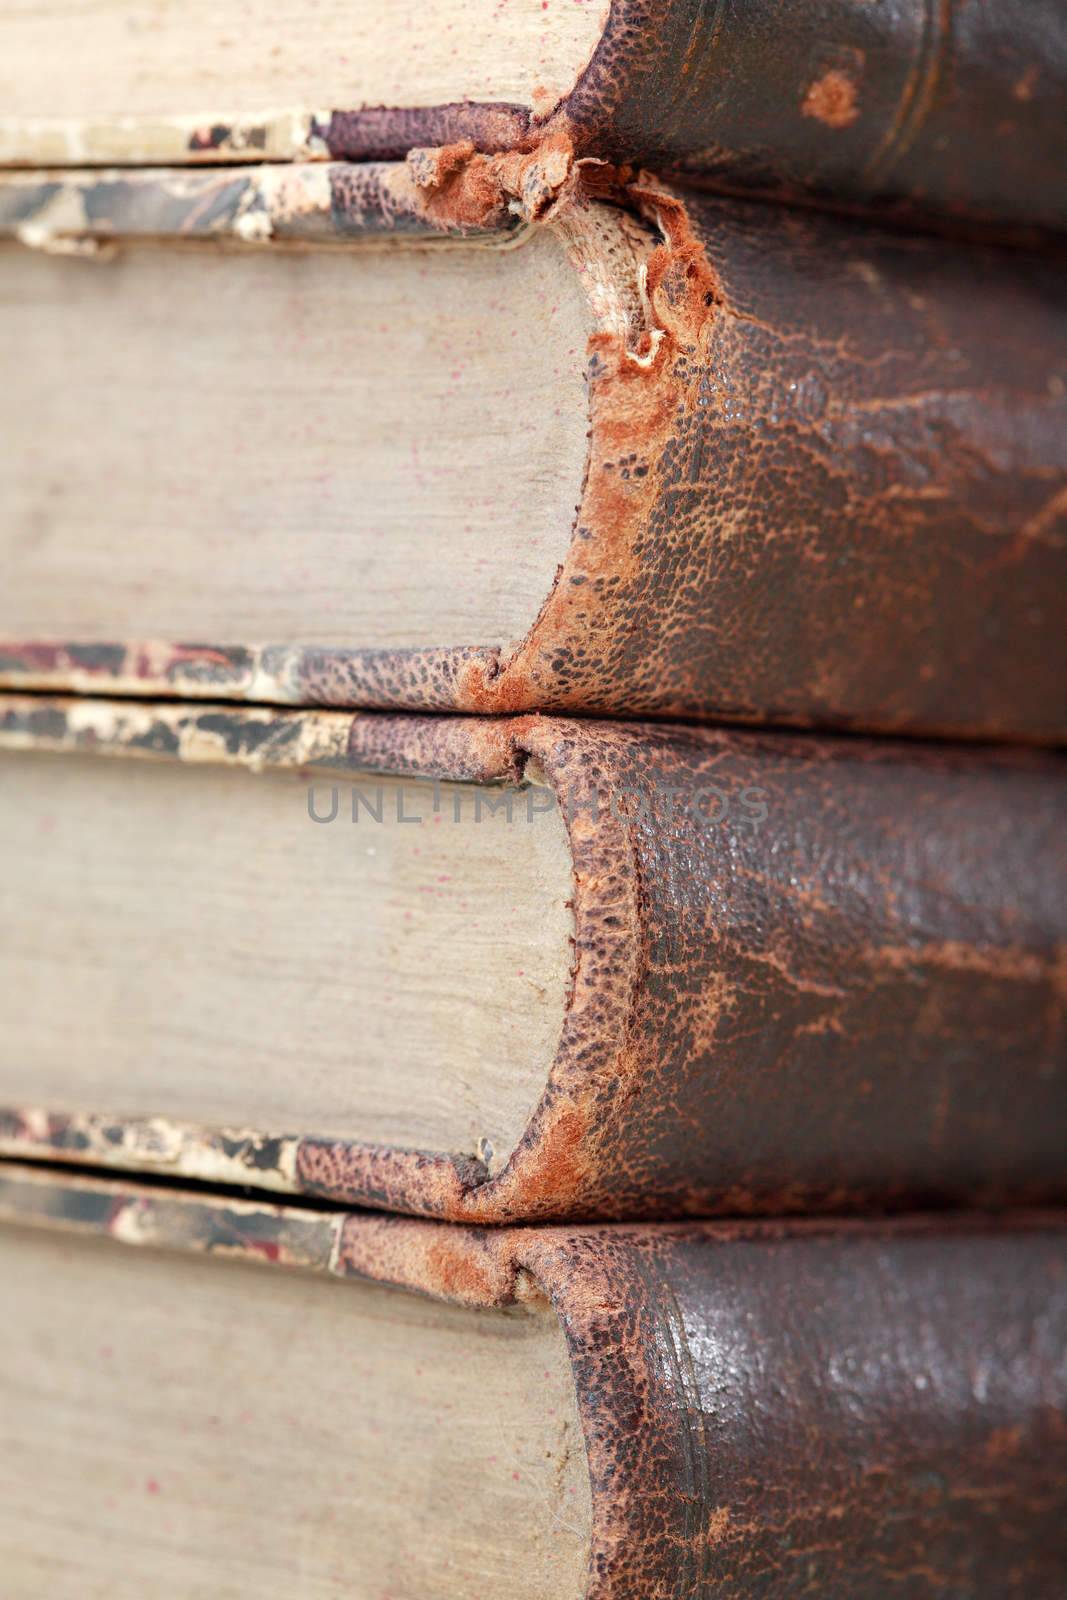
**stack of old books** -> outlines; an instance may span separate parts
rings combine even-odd
[[[0,645],[0,1593],[27,1596],[586,1600],[810,1596],[825,1600],[1063,1600],[1067,1579],[1067,884],[1067,350],[1066,20],[1058,0],[972,4],[654,0],[336,0],[315,9],[269,0],[44,0],[0,12],[0,328],[3,342]]]

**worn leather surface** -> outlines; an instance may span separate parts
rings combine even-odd
[[[7,1107],[0,1123],[0,1149],[112,1165],[218,1176],[340,1201],[483,1222],[554,1218],[648,1217],[1063,1198],[1067,1193],[1067,1043],[1065,1037],[1067,922],[1067,763],[1059,756],[523,717],[514,719],[410,718],[14,698],[0,701],[0,748],[89,751],[337,772],[390,771],[469,781],[548,784],[562,809],[575,864],[573,985],[545,1093],[508,1165],[493,1178],[473,1153],[403,1150],[341,1142],[314,1128],[257,1127],[219,1129],[127,1120],[78,1099],[76,1060],[64,1107]],[[533,826],[519,800],[512,826]]]
[[[1060,256],[952,243],[782,208],[688,196],[683,203],[660,185],[619,179],[617,196],[649,234],[645,327],[593,334],[589,351],[590,456],[570,549],[528,634],[511,647],[372,651],[216,639],[204,644],[5,639],[0,645],[0,681],[10,686],[73,687],[412,709],[504,712],[537,709],[610,715],[705,718],[1046,741],[1067,739],[1067,335]],[[70,175],[61,183],[14,179],[0,186],[0,229],[82,221],[102,238],[155,230],[177,237],[256,232],[303,240],[469,231],[513,225],[514,192],[544,226],[567,228],[600,204],[580,187],[589,174],[559,145],[540,162],[499,157],[495,166],[456,151],[403,166],[262,168],[220,174]],[[500,173],[514,164],[510,201]]]
[[[488,150],[565,127],[585,154],[636,162],[695,181],[781,198],[873,206],[906,221],[935,217],[1061,228],[1067,223],[1067,13],[1057,0],[741,0],[614,0],[601,42],[573,90],[548,118],[525,118],[520,108],[494,105],[387,111],[378,108],[335,113],[324,133],[332,154],[351,159],[402,158],[412,146],[469,137]]]
[[[710,1600],[717,1596],[882,1600],[887,1596],[1056,1597],[1067,1577],[1064,1322],[1063,1235],[881,1235],[874,1229],[749,1239],[734,1234],[607,1233],[568,1241],[547,1273],[569,1328],[595,1498],[593,1597],[615,1600]]]
[[[1067,125],[1062,112],[1067,83],[1067,14],[1057,0],[1001,0],[993,5],[967,0],[807,0],[717,0],[626,0],[614,6],[606,37],[570,101],[561,109],[603,154],[638,156],[650,166],[781,198],[807,194],[855,203],[872,202],[904,216],[925,212],[1061,226],[1067,221]]]
[[[484,152],[533,147],[545,134],[567,133],[583,154],[640,165],[720,189],[849,208],[873,208],[901,223],[970,228],[977,224],[1024,235],[1067,225],[1067,16],[1058,0],[610,0],[601,39],[587,62],[574,61],[574,87],[554,106],[535,116],[528,106],[498,100],[417,106],[391,106],[342,104],[320,111],[314,82],[303,107],[234,113],[220,83],[199,116],[178,117],[159,148],[183,162],[238,162],[312,152],[343,161],[401,160],[414,148],[471,140]],[[542,0],[547,10],[591,0]]]
[[[592,1490],[592,1532],[587,1600],[789,1600],[810,1595],[832,1600],[965,1600],[1060,1600],[1067,1584],[1067,1220],[1063,1215],[849,1222],[485,1230],[362,1215],[328,1213],[0,1167],[0,1222],[112,1235],[120,1245],[213,1252],[263,1265],[366,1278],[473,1306],[498,1307],[549,1297],[569,1344]]]
[[[591,459],[574,540],[548,601],[527,639],[488,671],[471,661],[440,686],[462,709],[548,709],[622,715],[675,715],[1062,740],[1067,731],[1067,324],[1057,260],[887,233],[783,209],[688,198],[672,206],[653,187],[629,193],[666,239],[649,266],[650,324],[659,341],[651,367],[638,368],[618,341],[595,337],[590,369]],[[416,665],[375,658],[357,664],[357,697],[413,700]],[[333,700],[345,677],[308,660],[307,690]]]

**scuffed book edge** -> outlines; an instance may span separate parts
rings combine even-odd
[[[699,402],[708,330],[723,298],[716,273],[691,227],[683,200],[649,176],[577,156],[567,136],[558,134],[528,153],[479,154],[470,143],[412,152],[404,165],[263,167],[246,171],[43,174],[0,178],[0,230],[30,246],[62,252],[100,251],[137,237],[224,241],[252,246],[411,239],[421,244],[458,237],[501,241],[526,225],[555,228],[591,302],[595,325],[588,352],[589,457],[569,549],[526,636],[507,650],[469,646],[399,650],[208,642],[0,639],[0,687],[270,701],[274,703],[504,713],[530,709],[584,709],[591,663],[609,656],[628,620],[615,615],[611,591],[638,576],[651,514],[662,491],[660,465],[671,449],[678,412],[693,413]],[[659,714],[700,710],[697,694],[655,708]],[[622,440],[640,442],[636,453],[619,452]]]
[[[362,1144],[309,1129],[207,1127],[99,1114],[123,1108],[11,1105],[2,1114],[0,1152],[192,1176],[466,1221],[780,1213],[939,1203],[1042,1203],[1063,1197],[1063,1165],[1055,1135],[1065,1080],[1056,1024],[1063,1010],[1061,913],[1054,908],[1062,862],[1033,845],[1053,836],[1065,795],[1060,762],[1028,752],[984,752],[547,718],[421,718],[28,697],[0,699],[0,748],[289,768],[308,780],[373,772],[483,784],[543,783],[555,794],[570,846],[574,880],[572,975],[544,1093],[514,1151],[430,1152]],[[948,841],[970,863],[999,841],[997,911],[975,926],[970,876],[945,870]],[[941,884],[917,925],[911,900],[884,894],[903,874]],[[842,1041],[831,1073],[817,1039],[828,1030]],[[916,1059],[899,1072],[891,1064],[915,1027]],[[761,795],[764,822],[749,828],[741,801]],[[826,877],[827,859],[853,888],[845,903]],[[694,802],[714,793],[714,822]],[[850,819],[843,854],[839,817]],[[1002,842],[1006,813],[1016,837]]]
[[[591,1532],[586,1600],[667,1600],[679,1594],[702,1594],[713,1579],[720,1545],[744,1535],[728,1505],[717,1504],[707,1409],[711,1399],[729,1404],[729,1395],[707,1396],[698,1383],[686,1314],[671,1284],[680,1265],[699,1281],[714,1282],[718,1251],[727,1263],[731,1246],[859,1242],[868,1260],[887,1249],[937,1238],[946,1246],[998,1235],[1050,1241],[1043,1270],[1056,1273],[1064,1228],[1063,1216],[1027,1212],[994,1219],[980,1214],[859,1221],[746,1223],[486,1230],[401,1218],[316,1211],[4,1165],[0,1167],[0,1222],[112,1239],[122,1246],[177,1251],[381,1284],[471,1308],[543,1307],[557,1315],[570,1357],[591,1490]],[[786,1382],[787,1403],[818,1409],[823,1396],[808,1391],[790,1394],[786,1373],[775,1370],[759,1381]],[[848,1377],[834,1372],[826,1387],[848,1389]],[[936,1502],[919,1513],[923,1526],[939,1513]],[[730,1370],[738,1386],[757,1378]],[[1041,1269],[1034,1253],[1025,1282]],[[946,1442],[958,1427],[946,1418]],[[906,1346],[916,1330],[900,1328]]]
[[[570,544],[523,639],[506,647],[367,649],[237,639],[191,642],[20,637],[13,618],[0,642],[0,686],[431,711],[589,713],[1058,743],[1066,728],[1054,603],[1062,583],[1063,386],[1055,374],[1063,333],[1056,315],[1056,272],[1049,258],[964,250],[774,208],[679,197],[656,179],[577,154],[564,135],[528,151],[486,156],[467,143],[413,151],[407,164],[0,177],[0,220],[39,248],[106,252],[155,225],[176,245],[185,239],[244,249],[443,247],[463,236],[477,249],[514,249],[531,227],[551,228],[590,302],[594,330],[587,348],[588,458]],[[995,441],[998,495],[987,494],[990,441]],[[821,300],[815,290],[823,261],[837,288]],[[882,490],[888,470],[901,474],[899,499]]]
[[[694,186],[865,215],[875,207],[882,218],[908,227],[1032,243],[1048,242],[1065,227],[1061,136],[1057,136],[1056,99],[1065,75],[1064,38],[1049,0],[1028,31],[1014,14],[999,32],[929,5],[902,8],[874,21],[846,0],[783,40],[775,4],[752,5],[750,17],[686,0],[609,0],[600,37],[567,91],[535,108],[501,101],[458,100],[427,106],[197,108],[178,115],[0,118],[0,166],[18,167],[163,164],[233,164],[263,161],[400,161],[414,148],[468,141],[480,152],[530,151],[545,139],[565,136],[580,155],[641,163]],[[983,159],[969,164],[959,147],[977,127],[986,135]],[[948,109],[948,132],[943,132],[936,112]]]
[[[493,1172],[479,1154],[426,1152],[281,1131],[212,1128],[156,1117],[117,1117],[25,1107],[0,1108],[0,1154],[51,1155],[79,1163],[171,1174],[474,1221],[557,1215],[577,1206],[585,1215],[608,1175],[597,1168],[605,1106],[625,1099],[627,1082],[640,1070],[628,1040],[644,962],[636,853],[624,820],[566,813],[575,879],[573,965],[558,1045],[541,1099],[508,1163]],[[0,702],[0,750],[48,750],[292,769],[312,774],[377,772],[482,784],[522,784],[531,761],[550,786],[573,780],[559,765],[554,723],[537,717],[500,721],[402,718],[240,708],[163,706],[11,697]]]

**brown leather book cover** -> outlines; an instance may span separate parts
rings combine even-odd
[[[311,1211],[14,1168],[0,1172],[0,1233],[28,1257],[58,1229],[69,1272],[81,1254],[102,1270],[105,1251],[166,1252],[186,1287],[226,1274],[249,1295],[248,1273],[302,1271],[306,1299],[297,1345],[314,1336],[307,1319],[324,1313],[308,1275],[335,1277],[334,1298],[373,1282],[479,1310],[558,1319],[576,1393],[579,1436],[570,1443],[588,1478],[587,1526],[570,1509],[568,1533],[589,1551],[560,1600],[666,1600],[672,1596],[788,1597],[804,1591],[837,1600],[897,1593],[919,1600],[950,1594],[1060,1600],[1067,1575],[1067,1464],[1064,1459],[1067,1248],[1063,1219],[1037,1215],[872,1221],[495,1230]],[[391,1443],[358,1427],[365,1352],[339,1348],[329,1374],[337,1406],[354,1415],[347,1459],[323,1460],[310,1417],[303,1418],[294,1362],[261,1387],[259,1405],[301,1430],[327,1498],[366,1454],[387,1463]],[[172,1486],[165,1422],[151,1409],[137,1424],[150,1487],[138,1520],[148,1549],[162,1521],[172,1571],[204,1559],[166,1497]],[[106,1403],[108,1350],[84,1349],[76,1399],[81,1427],[98,1435],[99,1471],[107,1473],[125,1393]],[[179,1364],[187,1427],[205,1425],[198,1408],[206,1369],[221,1363],[239,1396],[249,1391],[239,1339],[225,1329],[212,1363],[187,1347]],[[227,1491],[228,1517],[262,1519],[262,1461],[233,1454]],[[351,1562],[332,1575],[339,1586],[360,1571],[362,1501],[343,1501]],[[427,1428],[422,1449],[446,1453],[449,1428],[471,1424],[445,1407]],[[34,1476],[49,1462],[49,1429],[34,1431],[18,1470]],[[40,1561],[30,1524],[10,1530],[16,1558]],[[95,1489],[86,1479],[59,1488],[83,1515]],[[430,1367],[456,1360],[450,1344],[429,1349]],[[455,1571],[447,1593],[478,1593]],[[398,1576],[392,1593],[419,1594]],[[286,1524],[285,1494],[279,1495],[277,1522]],[[140,1540],[122,1559],[142,1561]],[[223,1542],[207,1506],[207,1530]]]
[[[1067,737],[1067,531],[1067,350],[1058,257],[887,232],[807,212],[676,193],[623,170],[578,158],[564,137],[528,156],[477,157],[466,147],[416,154],[406,166],[286,166],[208,173],[11,175],[0,184],[0,229],[46,248],[134,238],[252,240],[286,258],[285,245],[475,236],[499,237],[520,224],[556,231],[580,273],[599,232],[625,227],[603,270],[628,309],[622,323],[598,312],[588,346],[588,460],[569,548],[524,636],[500,648],[475,637],[428,648],[363,649],[359,638],[309,648],[307,637],[171,639],[29,635],[0,607],[0,681],[10,687],[80,688],[401,709],[671,716],[1044,741]]]
[[[50,4],[2,19],[0,48],[11,65],[11,92],[0,119],[0,162],[17,166],[249,161],[311,155],[346,160],[403,159],[413,147],[469,141],[480,150],[532,149],[543,138],[566,135],[584,155],[639,164],[728,190],[878,209],[894,217],[1027,228],[1062,228],[1067,221],[1067,138],[1061,105],[1067,88],[1067,23],[1058,0],[597,0],[513,0],[478,8],[450,0],[376,7],[338,1],[312,23],[277,0],[258,9],[254,29],[235,0],[160,15],[151,28],[138,26],[136,7],[114,3],[103,14]]]
[[[281,859],[254,828],[240,850],[300,886],[305,852],[327,829],[309,829],[301,786],[318,785],[320,811],[329,817],[329,785],[381,772],[506,787],[516,803],[512,829],[525,828],[521,784],[537,782],[564,822],[573,878],[573,943],[555,1049],[535,1107],[509,1151],[408,1148],[338,1136],[337,1127],[262,1125],[255,1073],[229,1088],[248,1112],[243,1126],[214,1126],[193,1107],[176,1114],[168,1080],[111,1083],[107,1105],[84,1093],[77,1027],[58,1063],[67,1084],[52,1106],[38,1103],[30,1070],[8,1060],[3,1151],[176,1173],[463,1220],[647,1217],[1056,1198],[1064,1193],[1063,1129],[1067,1104],[1063,964],[1067,943],[1066,776],[1062,759],[1050,755],[550,719],[434,719],[15,697],[0,702],[0,774],[41,761],[45,777],[78,755],[83,776],[146,757],[178,775],[195,818],[198,783],[227,768],[247,785],[288,773],[294,829]],[[140,843],[98,884],[77,853],[84,788],[66,802],[79,935],[91,961],[118,967],[117,994],[131,996],[165,953],[86,920],[86,908],[107,906],[152,845]],[[199,949],[216,949],[210,882],[185,920]],[[121,798],[107,825],[114,841],[137,836],[136,807]],[[296,1020],[285,1050],[300,1073],[299,1033],[318,1024],[314,1006]],[[226,856],[217,870],[223,895],[245,897]],[[35,787],[21,804],[35,815],[61,803]],[[488,972],[470,974],[479,1003],[496,997]],[[189,1018],[217,1016],[219,1001],[203,993]],[[351,852],[368,845],[367,825],[345,830]],[[283,967],[299,967],[303,945],[296,930]],[[335,915],[360,919],[359,888]],[[244,968],[252,926],[226,968]],[[359,1000],[351,1016],[351,1052],[360,1051]],[[18,1015],[20,980],[11,976],[11,1026]],[[540,938],[537,910],[523,948]],[[348,822],[334,792],[334,823]]]
[[[935,217],[1061,229],[1067,222],[1067,128],[1061,111],[1067,86],[1067,20],[1059,0],[1012,0],[1012,4],[982,5],[949,0],[906,0],[888,5],[862,0],[715,0],[612,0],[601,39],[574,87],[553,110],[531,118],[521,107],[456,105],[426,110],[367,108],[334,114],[323,131],[330,154],[349,159],[403,158],[413,146],[468,138],[485,150],[565,132],[584,155],[643,164],[693,182],[788,200],[811,198],[879,208],[904,220]]]

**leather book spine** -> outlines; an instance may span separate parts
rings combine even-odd
[[[197,646],[175,641],[6,638],[0,645],[0,682],[10,687],[71,688],[414,710],[678,717],[1053,743],[1067,738],[1067,632],[1061,625],[1067,573],[1067,345],[1059,257],[883,231],[808,212],[686,195],[584,164],[564,142],[528,157],[447,159],[426,151],[406,167],[335,165],[0,181],[0,229],[31,239],[57,225],[111,240],[143,235],[313,242],[498,232],[518,224],[579,230],[604,193],[629,210],[648,243],[641,326],[593,332],[588,353],[589,461],[570,546],[525,637],[508,646],[373,650],[217,638]]]
[[[333,156],[345,159],[403,159],[412,147],[469,139],[481,150],[497,150],[566,131],[582,154],[639,164],[692,183],[779,199],[875,209],[904,222],[984,223],[1011,229],[1062,229],[1067,223],[1067,126],[1061,110],[1067,87],[1067,19],[1058,0],[1002,0],[996,5],[963,4],[960,0],[904,0],[894,5],[872,5],[869,0],[715,0],[612,0],[601,40],[570,94],[543,117],[493,104],[392,111],[380,108],[335,112],[321,131]]]
[[[552,88],[532,87],[531,104],[488,97],[406,105],[403,70],[391,88],[394,104],[344,102],[320,110],[321,99],[285,109],[234,108],[228,98],[146,119],[94,115],[50,124],[8,122],[0,131],[0,159],[14,167],[68,165],[76,149],[84,166],[172,161],[187,165],[304,159],[362,162],[403,160],[414,149],[449,145],[490,154],[533,150],[543,141],[565,136],[584,157],[628,163],[691,184],[726,192],[876,214],[908,226],[1036,239],[1067,227],[1067,129],[1061,108],[1067,89],[1067,20],[1059,0],[774,0],[600,0],[543,0],[542,13],[581,7],[600,14],[601,32],[591,46],[592,30]],[[500,93],[507,93],[508,60],[501,60]],[[530,8],[536,18],[552,31],[554,19]]]
[[[474,1155],[356,1144],[314,1128],[168,1128],[85,1104],[64,1107],[6,1107],[0,1150],[190,1174],[210,1169],[223,1180],[468,1221],[643,1217],[1057,1200],[1067,1193],[1062,1134],[1067,1111],[1067,995],[1062,976],[1067,937],[1067,766],[1059,756],[537,718],[465,720],[31,699],[0,700],[0,747],[297,767],[316,782],[374,771],[544,788],[535,808],[515,805],[513,827],[534,826],[541,805],[559,805],[574,862],[574,968],[557,1050],[541,1100],[508,1162],[494,1177]]]
[[[319,1212],[8,1168],[0,1172],[0,1222],[114,1237],[119,1246],[221,1253],[269,1272],[291,1268],[375,1281],[473,1307],[495,1308],[547,1299],[560,1320],[572,1363],[592,1494],[587,1600],[708,1600],[724,1592],[743,1600],[778,1600],[804,1591],[834,1600],[893,1593],[924,1600],[949,1594],[1060,1600],[1067,1580],[1067,1224],[1062,1216],[913,1218],[885,1221],[482,1230],[393,1218]]]

